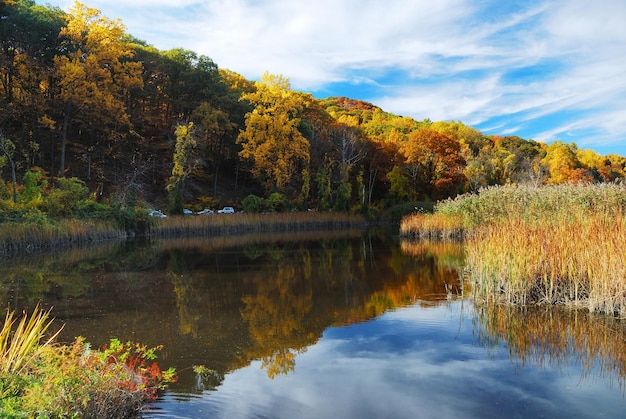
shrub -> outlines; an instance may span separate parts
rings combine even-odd
[[[94,350],[81,338],[77,338],[72,345],[59,345],[51,343],[56,334],[44,343],[40,343],[44,332],[50,325],[47,312],[36,309],[29,319],[25,314],[14,333],[10,333],[14,322],[12,312],[7,314],[0,336],[0,414],[4,417],[131,417],[136,415],[145,403],[157,397],[158,391],[177,379],[173,369],[162,371],[156,362],[156,352],[161,346],[151,348],[132,342],[123,343],[113,338],[109,344],[100,350]]]
[[[69,216],[74,215],[80,202],[88,197],[88,188],[82,180],[75,178],[60,178],[58,188],[50,192],[43,203],[43,207],[48,215],[55,217]]]
[[[266,209],[273,212],[279,212],[284,210],[286,206],[286,201],[285,196],[277,192],[274,192],[266,199],[265,204]]]
[[[242,205],[244,212],[249,213],[260,213],[263,209],[264,203],[263,199],[255,195],[251,194],[242,200]]]

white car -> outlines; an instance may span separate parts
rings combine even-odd
[[[227,206],[222,209],[218,210],[218,213],[221,214],[234,214],[235,212],[234,208],[233,207],[229,207]]]
[[[195,213],[198,215],[205,215],[215,214],[213,213],[215,212],[210,209],[204,209]]]
[[[148,215],[152,217],[162,218],[166,218],[168,216],[158,210],[149,210]]]

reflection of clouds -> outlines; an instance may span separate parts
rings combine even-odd
[[[486,350],[474,335],[471,318],[461,318],[460,303],[426,309],[415,307],[388,313],[376,320],[347,327],[328,329],[318,343],[296,359],[295,373],[269,380],[258,362],[228,375],[219,389],[179,407],[190,411],[210,412],[211,417],[346,418],[417,418],[590,417],[599,412],[609,417],[623,413],[624,401],[609,384],[600,380],[580,381],[580,367],[572,363],[561,367],[560,371],[531,365],[521,366],[510,362],[507,348],[498,345]],[[166,405],[167,410],[178,405]]]

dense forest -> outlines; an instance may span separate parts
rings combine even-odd
[[[512,136],[485,135],[459,121],[420,121],[388,113],[372,104],[343,97],[319,99],[308,93],[292,90],[288,78],[266,73],[260,81],[252,81],[231,70],[221,68],[208,57],[180,48],[162,51],[128,33],[120,20],[110,20],[97,10],[77,2],[69,12],[25,0],[4,0],[0,5],[0,209],[24,203],[46,206],[41,196],[81,193],[100,203],[127,206],[142,205],[165,208],[171,213],[182,213],[183,208],[201,209],[229,205],[240,207],[245,197],[249,205],[273,197],[284,208],[360,211],[371,215],[396,204],[420,201],[434,201],[490,185],[516,183],[610,182],[624,179],[626,158],[616,155],[605,156],[558,141],[547,144]],[[63,206],[59,197],[52,212]]]

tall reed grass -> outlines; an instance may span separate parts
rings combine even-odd
[[[438,204],[433,218],[459,222],[457,227],[465,232],[467,252],[465,274],[473,284],[474,295],[478,300],[502,302],[510,304],[563,304],[574,307],[584,307],[591,311],[626,316],[626,186],[617,184],[543,186],[539,187],[511,186],[487,188],[474,195],[466,195]],[[404,228],[410,231],[417,217],[406,219]]]
[[[93,220],[85,221],[73,219],[49,223],[0,223],[0,256],[14,255],[20,253],[28,253],[47,248],[62,247],[79,244],[98,242],[113,239],[123,239],[127,238],[127,233],[115,226],[114,222],[97,221]]]
[[[400,237],[422,240],[460,240],[464,238],[467,231],[463,226],[463,218],[456,214],[429,214],[417,213],[404,218],[400,225]]]
[[[29,368],[28,362],[35,358],[40,350],[50,344],[56,337],[59,334],[60,330],[42,344],[41,341],[53,321],[48,320],[50,312],[45,312],[37,307],[30,316],[24,314],[13,331],[16,320],[14,311],[7,311],[3,325],[0,331],[0,375],[5,374],[19,374],[25,368]]]
[[[196,216],[188,216],[170,217],[157,220],[148,232],[149,236],[155,238],[169,238],[224,234],[236,234],[262,232],[294,232],[318,230],[328,230],[366,227],[366,223],[363,217],[346,213],[332,212],[291,212],[289,213],[250,214],[219,214]]]

